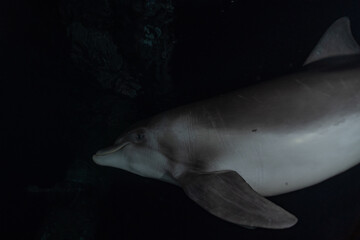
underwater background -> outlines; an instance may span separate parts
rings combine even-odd
[[[298,217],[299,221],[294,227],[284,230],[246,229],[212,216],[187,197],[180,188],[158,181],[144,178],[113,168],[99,167],[92,162],[91,157],[97,150],[112,143],[122,130],[135,122],[171,108],[228,92],[259,81],[265,81],[299,70],[305,60],[324,32],[334,21],[343,16],[350,17],[354,38],[360,43],[360,1],[340,0],[317,1],[313,0],[291,1],[239,0],[57,0],[7,1],[0,3],[1,110],[2,180],[3,187],[0,220],[1,239],[142,239],[146,238],[167,239],[302,239],[360,240],[360,165],[320,184],[294,192],[269,198]]]

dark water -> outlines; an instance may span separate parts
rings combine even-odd
[[[351,19],[353,35],[360,43],[360,2],[356,1],[231,1],[156,1],[95,0],[89,1],[5,1],[0,4],[0,35],[2,118],[1,135],[2,147],[3,191],[0,229],[7,239],[218,239],[360,239],[360,165],[321,184],[270,199],[294,214],[300,219],[295,227],[285,230],[245,229],[223,221],[208,214],[184,195],[181,189],[158,181],[143,178],[115,169],[99,167],[92,163],[91,156],[99,148],[110,144],[122,130],[136,121],[175,106],[220,94],[254,82],[266,80],[298,70],[327,27],[338,18],[346,15]]]

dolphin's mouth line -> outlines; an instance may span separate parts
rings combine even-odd
[[[102,156],[107,155],[113,153],[122,149],[129,144],[130,144],[130,142],[126,142],[124,143],[119,145],[111,146],[107,148],[100,150],[97,152],[96,152],[95,156]]]

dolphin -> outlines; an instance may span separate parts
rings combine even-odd
[[[299,72],[273,80],[256,84],[210,99],[173,109],[138,123],[119,137],[112,146],[97,152],[93,157],[94,162],[100,165],[118,168],[146,177],[157,179],[180,186],[190,198],[210,213],[222,219],[242,226],[281,229],[293,226],[298,221],[295,216],[265,198],[297,190],[319,183],[360,163],[360,48],[351,34],[350,21],[346,16],[334,22],[323,35]]]

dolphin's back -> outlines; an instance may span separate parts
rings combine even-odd
[[[187,122],[187,129],[192,137],[183,139],[191,148],[191,155],[198,159],[193,161],[194,165],[205,167],[206,171],[221,170],[235,170],[259,193],[265,195],[274,195],[295,190],[315,184],[346,170],[359,162],[360,155],[360,59],[357,55],[348,57],[326,59],[311,64],[298,73],[274,80],[267,81],[214,98],[189,105],[175,111],[181,118],[181,123]],[[203,149],[209,149],[210,153],[204,156]],[[197,151],[202,155],[197,156]]]
[[[202,103],[195,107],[202,107],[197,112],[208,116],[203,121],[207,121],[207,130],[222,136],[216,146],[224,146],[224,141],[233,147],[226,148],[228,154],[216,160],[218,170],[235,169],[256,191],[264,195],[274,195],[306,187],[322,181],[343,171],[357,164],[360,159],[360,63],[357,58],[348,59],[352,65],[341,68],[338,65],[332,69],[333,62],[341,59],[331,59],[311,65],[303,71],[286,77],[252,86]]]

